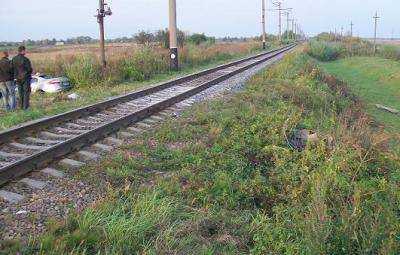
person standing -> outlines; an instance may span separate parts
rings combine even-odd
[[[19,105],[21,109],[25,110],[29,108],[29,104],[31,88],[30,84],[31,82],[31,76],[33,71],[32,66],[30,60],[26,56],[26,50],[25,46],[20,46],[18,49],[18,55],[12,59],[12,65],[15,79],[17,80],[17,83],[19,95]]]
[[[7,51],[3,51],[2,53],[2,57],[0,60],[0,92],[2,95],[2,99],[4,103],[6,110],[14,110],[16,107],[15,88],[14,81],[13,68],[11,62],[8,57],[9,57],[9,55]]]

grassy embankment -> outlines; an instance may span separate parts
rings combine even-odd
[[[368,127],[369,119],[352,96],[344,96],[342,88],[330,87],[320,81],[321,72],[305,54],[295,54],[287,58],[271,70],[258,75],[250,81],[245,91],[231,98],[201,104],[178,120],[168,121],[156,130],[137,138],[134,142],[99,164],[84,169],[81,178],[88,178],[98,182],[103,178],[96,177],[107,174],[112,184],[107,199],[95,207],[70,218],[65,224],[53,224],[48,234],[31,242],[28,247],[23,248],[24,254],[41,253],[54,254],[181,254],[394,254],[400,250],[399,198],[400,168],[399,155],[385,149],[389,134]],[[303,128],[315,131],[321,140],[300,151],[291,149],[287,141],[294,130]]]
[[[310,42],[305,51],[311,56],[320,61],[320,65],[330,74],[344,81],[359,98],[364,103],[368,113],[379,123],[385,125],[387,130],[399,134],[400,132],[400,120],[399,116],[385,111],[381,109],[377,109],[375,105],[379,104],[396,109],[400,109],[400,78],[399,74],[400,70],[400,47],[393,45],[379,45],[377,54],[373,55],[373,44],[356,38],[346,38],[341,41],[329,41],[320,38]]]
[[[396,109],[400,109],[400,62],[388,59],[367,57],[353,57],[332,62],[320,63],[326,71],[344,81],[351,86],[351,90],[364,101],[368,113],[372,116],[379,122],[385,124],[388,130],[396,132],[400,135],[400,115],[396,115],[377,108],[375,105],[379,104]]]
[[[195,46],[189,45],[181,50],[180,58],[182,69],[178,72],[169,72],[168,51],[158,47],[118,46],[108,48],[108,68],[106,73],[102,74],[100,62],[95,49],[91,47],[80,49],[75,48],[64,50],[60,48],[53,52],[38,52],[28,55],[32,60],[35,71],[55,75],[67,75],[76,87],[70,93],[74,92],[80,94],[80,100],[70,101],[66,98],[66,94],[52,95],[43,95],[37,94],[32,96],[32,108],[27,111],[19,111],[8,113],[0,111],[0,130],[31,120],[64,112],[75,108],[93,103],[111,96],[119,95],[163,81],[204,69],[255,53],[260,52],[258,43],[252,42],[248,43],[233,43]]]

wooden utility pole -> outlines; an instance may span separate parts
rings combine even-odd
[[[378,15],[377,11],[374,17],[373,16],[374,20],[374,54],[376,54],[377,50],[377,29],[378,21],[380,18]]]
[[[265,51],[266,47],[266,5],[265,0],[262,0],[262,34],[263,48]]]
[[[176,4],[176,0],[169,0],[169,32],[170,52],[170,66],[171,70],[176,71],[179,69],[178,54],[177,30],[177,23]]]
[[[100,40],[99,38],[100,44],[100,51],[101,61],[103,69],[105,69],[107,65],[106,61],[105,48],[105,41],[104,22],[104,18],[107,16],[111,16],[112,14],[110,7],[108,7],[107,11],[105,8],[107,5],[104,0],[99,0],[99,8],[97,11],[97,15],[96,15],[100,30]]]

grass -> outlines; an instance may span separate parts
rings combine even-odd
[[[400,116],[376,108],[374,104],[380,104],[400,110],[400,63],[396,61],[382,58],[362,57],[355,57],[321,64],[326,71],[344,81],[348,84],[353,92],[365,102],[367,111],[375,119],[386,126],[388,130],[400,133]]]
[[[111,78],[105,80],[110,83],[96,83],[95,81],[101,79],[96,70],[98,70],[96,57],[89,58],[93,53],[88,53],[91,49],[81,49],[84,53],[75,55],[69,48],[66,52],[36,53],[33,57],[34,66],[37,70],[60,75],[64,74],[63,68],[67,68],[67,72],[71,72],[70,78],[77,83],[82,82],[80,86],[76,86],[70,93],[74,92],[80,95],[80,99],[75,101],[71,101],[67,99],[66,94],[52,95],[43,95],[37,94],[32,96],[31,108],[27,111],[4,112],[0,110],[0,130],[2,130],[32,120],[61,113],[83,106],[97,102],[106,98],[130,92],[163,81],[185,75],[252,54],[254,54],[260,51],[254,43],[240,44],[230,43],[232,44],[207,46],[201,45],[196,47],[192,46],[182,50],[182,69],[178,72],[171,72],[167,70],[167,63],[162,64],[166,67],[159,69],[153,61],[159,53],[157,50],[130,48],[134,53],[131,58],[122,58],[129,53],[124,53],[127,49],[118,47],[115,51],[109,49],[110,54],[114,52],[112,66],[124,60],[121,65],[124,70],[124,77],[120,77],[120,82],[115,85]],[[140,73],[135,67],[140,62]],[[117,67],[110,67],[111,73]],[[166,61],[164,57],[160,57],[161,61]]]
[[[321,254],[396,254],[400,248],[400,224],[398,210],[400,175],[400,154],[386,149],[386,144],[391,135],[370,127],[368,118],[359,104],[321,81],[318,68],[305,54],[297,53],[286,58],[275,67],[254,77],[244,91],[234,96],[198,105],[178,120],[170,120],[155,130],[138,137],[115,155],[111,155],[100,163],[84,169],[77,178],[91,180],[101,186],[107,183],[100,177],[106,174],[110,187],[108,199],[78,215],[73,215],[64,223],[50,225],[50,231],[42,237],[33,237],[27,246],[3,246],[4,251],[25,254]],[[318,134],[319,141],[308,144],[304,150],[294,150],[287,144],[295,129],[310,129]]]

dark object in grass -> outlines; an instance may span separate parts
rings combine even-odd
[[[199,228],[202,236],[208,238],[213,236],[218,233],[219,228],[218,223],[212,220],[208,219],[203,219],[199,224]]]
[[[312,133],[309,131],[305,129],[295,129],[292,134],[288,141],[291,148],[301,151],[305,149],[308,142],[315,142],[319,140],[318,136],[316,133]]]

